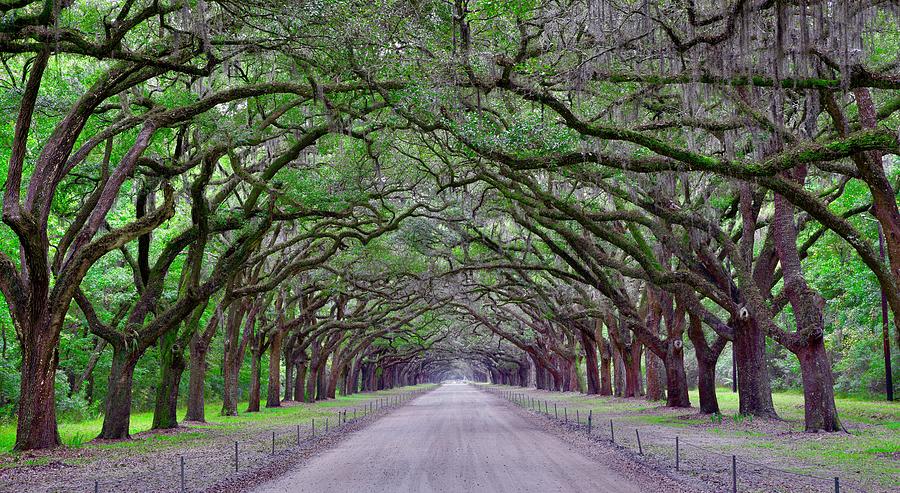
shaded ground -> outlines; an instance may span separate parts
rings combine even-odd
[[[346,412],[347,422],[354,423],[354,410],[359,425],[367,421],[362,416],[392,408],[391,402],[399,404],[400,395],[410,398],[413,387],[373,393],[360,394],[312,404],[286,402],[281,408],[233,417],[209,416],[215,420],[208,423],[184,423],[178,429],[162,432],[142,432],[125,441],[88,442],[76,447],[61,448],[52,451],[17,454],[9,453],[0,455],[0,492],[21,492],[94,491],[94,481],[99,482],[100,492],[146,492],[181,491],[181,456],[185,461],[185,482],[187,491],[200,491],[213,487],[215,491],[225,490],[228,485],[255,481],[260,470],[267,470],[289,458],[315,452],[345,432],[358,428],[355,424],[346,424],[336,428],[341,413]],[[234,467],[234,442],[238,442],[238,473]],[[271,453],[273,431],[275,435],[275,454]],[[323,436],[327,419],[329,435]]]
[[[384,417],[365,429],[349,437],[338,445],[278,478],[253,490],[257,493],[296,492],[468,491],[513,492],[580,491],[628,493],[642,491],[683,491],[671,479],[654,476],[653,471],[629,469],[595,460],[580,450],[578,444],[563,440],[552,434],[504,401],[468,385],[444,385]],[[629,461],[620,456],[606,458],[621,463]]]
[[[748,419],[737,416],[729,392],[720,394],[721,416],[701,415],[697,409],[673,409],[642,399],[624,399],[499,386],[484,386],[492,391],[513,399],[530,412],[544,416],[585,434],[589,412],[592,420],[591,434],[593,440],[608,444],[611,438],[610,423],[612,419],[617,447],[636,455],[638,449],[636,429],[640,434],[644,461],[660,470],[675,470],[675,436],[680,437],[679,465],[681,471],[721,490],[731,488],[731,456],[736,455],[739,491],[794,492],[833,491],[834,476],[841,479],[841,491],[896,492],[900,484],[900,407],[895,403],[839,400],[838,405],[847,433],[815,434],[803,433],[802,396],[790,394],[775,394],[776,407],[783,420]],[[576,415],[581,425],[575,426]]]

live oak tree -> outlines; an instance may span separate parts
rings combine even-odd
[[[153,230],[174,213],[174,195],[167,185],[163,204],[151,213],[103,232],[123,183],[133,174],[142,155],[150,146],[156,134],[231,98],[225,96],[178,108],[160,107],[136,90],[166,73],[204,75],[218,62],[196,31],[177,35],[175,27],[160,25],[160,44],[134,43],[149,24],[173,15],[178,6],[154,3],[133,10],[130,2],[110,13],[107,23],[84,22],[62,2],[18,2],[4,7],[5,16],[0,43],[3,53],[17,58],[27,75],[22,89],[11,148],[3,204],[3,221],[16,235],[20,252],[19,262],[3,254],[0,284],[12,316],[23,352],[16,449],[48,448],[59,444],[54,405],[54,387],[60,329],[70,304],[89,268],[102,256]],[[50,251],[51,208],[61,183],[79,169],[98,145],[136,128],[115,163],[104,157],[101,176],[87,200]],[[39,108],[42,83],[54,71],[67,66],[71,54],[73,62],[85,68],[87,84],[69,105],[59,109],[51,130],[29,155],[29,138],[34,117]],[[122,112],[106,126],[100,124],[109,108]],[[75,9],[99,14],[94,7],[78,5]],[[104,61],[88,68],[89,59]],[[177,19],[182,26],[188,19]]]
[[[21,355],[16,450],[59,446],[54,385],[61,364],[74,397],[105,374],[102,439],[128,438],[135,372],[154,354],[154,428],[175,428],[180,382],[189,369],[188,419],[203,421],[208,364],[222,365],[224,414],[239,413],[241,368],[251,366],[249,411],[281,405],[282,399],[306,401],[465,374],[504,383],[662,400],[674,407],[690,406],[685,358],[697,359],[700,411],[717,413],[715,366],[728,343],[733,347],[741,414],[776,417],[766,356],[767,340],[795,356],[799,364],[807,430],[839,430],[827,337],[836,294],[821,279],[824,251],[840,251],[884,298],[886,318],[894,315],[894,346],[900,346],[900,213],[897,202],[899,9],[894,2],[577,0],[328,2],[197,0],[103,2],[22,0],[0,4],[0,104],[10,115],[0,155],[7,164],[0,249],[0,286]],[[62,343],[63,334],[76,336],[87,350]],[[876,249],[883,231],[885,259]]]
[[[586,179],[607,180],[618,170],[642,174],[683,176],[711,174],[738,181],[740,213],[744,229],[740,249],[718,233],[728,256],[728,280],[714,292],[706,279],[693,278],[682,304],[698,306],[691,290],[716,301],[733,318],[730,331],[716,321],[721,336],[734,338],[742,366],[742,412],[774,416],[763,358],[767,334],[799,356],[807,385],[807,429],[838,430],[824,352],[822,305],[804,280],[797,245],[797,210],[843,238],[874,272],[896,315],[899,305],[896,269],[885,265],[855,225],[826,206],[851,178],[864,181],[877,206],[871,211],[887,233],[897,216],[897,203],[883,155],[897,152],[897,134],[889,122],[893,119],[896,60],[882,58],[875,46],[891,35],[895,8],[872,4],[856,6],[775,2],[731,2],[723,10],[720,4],[622,4],[598,0],[577,5],[514,3],[505,7],[483,8],[459,1],[450,7],[451,24],[434,36],[409,43],[422,51],[355,53],[359,76],[371,78],[371,64],[402,63],[445,76],[425,83],[429,96],[390,93],[397,113],[424,131],[447,135],[483,159],[472,171],[496,187],[504,179],[516,194],[523,177],[534,196],[508,198],[529,203],[521,217],[563,236],[565,250],[582,253],[576,231],[561,231],[551,216],[542,220],[535,207],[546,207],[557,177],[565,182],[585,180],[578,168],[593,168]],[[578,226],[627,251],[651,282],[672,284],[637,237],[633,223],[621,231],[600,232],[591,215],[584,215]],[[594,272],[590,283],[615,303],[637,335],[646,332],[634,303],[601,272]],[[767,250],[753,278],[753,239],[761,203],[771,195],[775,210]],[[773,313],[783,309],[785,299],[791,306],[798,330],[786,331],[773,322]],[[807,183],[810,170],[836,185],[821,192]],[[859,115],[854,132],[842,102],[849,98]],[[785,288],[780,296],[772,294],[776,263]],[[680,214],[658,207],[650,212],[667,222]],[[578,220],[572,209],[553,203],[565,219]]]

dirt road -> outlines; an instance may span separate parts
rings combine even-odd
[[[467,385],[445,385],[395,411],[345,440],[341,444],[280,477],[257,488],[256,493],[293,492],[551,492],[606,492],[627,493],[640,491],[636,485],[573,450],[563,441],[537,428],[498,399]]]

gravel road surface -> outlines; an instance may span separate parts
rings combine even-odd
[[[344,440],[337,446],[254,490],[258,493],[293,492],[601,492],[629,493],[641,491],[637,485],[576,451],[569,444],[539,428],[512,410],[499,399],[467,385],[447,384],[413,401]]]

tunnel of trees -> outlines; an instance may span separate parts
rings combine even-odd
[[[840,431],[834,392],[891,393],[891,353],[900,346],[900,212],[896,193],[900,186],[900,5],[890,1],[748,0],[329,0],[318,2],[294,0],[0,0],[0,161],[5,165],[0,239],[1,413],[17,423],[16,450],[59,447],[58,421],[91,413],[103,414],[102,439],[128,439],[131,412],[152,409],[154,429],[178,427],[177,410],[187,406],[187,420],[203,421],[206,401],[222,402],[223,415],[450,378],[664,401],[666,405],[717,413],[716,385],[735,385],[742,414],[774,418],[773,387],[803,389],[807,431]],[[699,388],[699,402],[690,402],[688,388]]]

